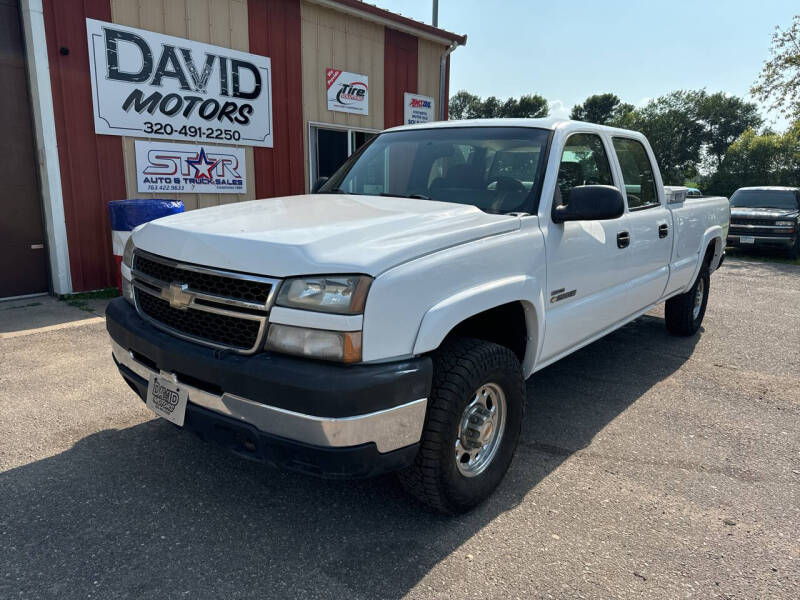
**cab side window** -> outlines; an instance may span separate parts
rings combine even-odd
[[[572,135],[567,140],[561,158],[555,194],[554,206],[564,205],[568,204],[571,191],[576,187],[586,185],[614,185],[609,162],[603,143],[600,137],[594,134],[581,133]]]
[[[635,139],[614,137],[613,144],[621,167],[628,203],[628,207],[632,210],[657,206],[659,202],[653,168],[644,146]]]

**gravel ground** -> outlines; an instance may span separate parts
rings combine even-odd
[[[800,589],[800,267],[730,260],[712,279],[711,297],[702,335],[687,340],[667,336],[660,310],[648,315],[535,375],[529,382],[529,405],[519,451],[504,484],[488,502],[467,516],[448,518],[430,514],[407,498],[391,476],[356,482],[332,482],[270,470],[231,455],[152,417],[115,372],[103,323],[95,322],[0,340],[0,598],[597,598],[799,598]]]

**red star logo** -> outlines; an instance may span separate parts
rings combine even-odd
[[[205,153],[204,148],[201,147],[201,150],[195,159],[187,159],[186,163],[190,166],[195,169],[195,179],[206,179],[211,180],[213,177],[211,172],[218,163],[218,160],[209,159]]]

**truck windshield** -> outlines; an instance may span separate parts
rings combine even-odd
[[[351,157],[320,189],[320,193],[343,193],[361,195],[386,195],[473,205],[489,213],[536,212],[545,152],[550,132],[544,129],[511,127],[465,127],[420,129],[382,133]]]
[[[788,190],[743,190],[739,189],[733,194],[730,201],[732,207],[792,209],[798,209],[798,200],[795,192]]]

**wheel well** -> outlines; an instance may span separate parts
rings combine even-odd
[[[524,309],[521,302],[517,301],[501,305],[469,317],[454,327],[447,337],[455,336],[475,338],[495,343],[506,347],[513,351],[521,363],[524,361],[526,351],[528,335]]]
[[[718,243],[720,238],[713,238],[709,243],[704,256],[703,263],[704,266],[709,267],[713,260],[716,253]]]

